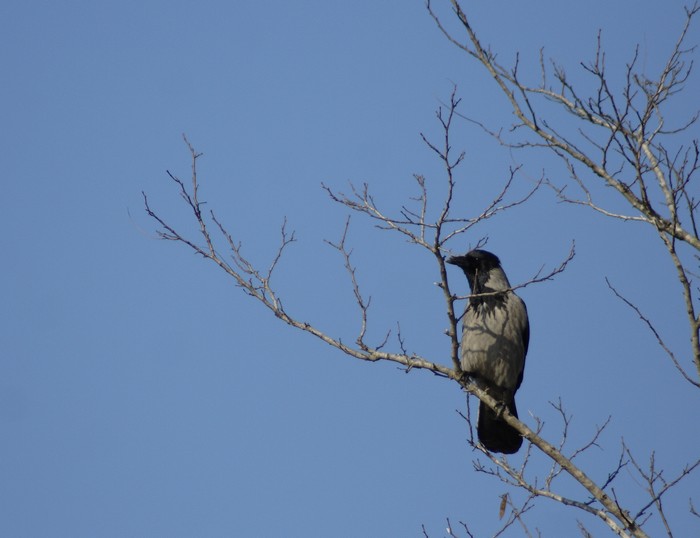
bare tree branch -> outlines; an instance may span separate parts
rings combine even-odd
[[[618,291],[610,282],[607,277],[605,279],[606,283],[615,295],[617,297],[636,312],[639,317],[646,325],[652,333],[661,347],[671,359],[675,367],[688,382],[700,388],[700,383],[691,378],[683,368],[673,352],[666,344],[650,320],[642,313],[638,307],[618,292]]]
[[[371,296],[366,301],[363,297],[356,278],[356,269],[352,264],[350,259],[351,253],[346,247],[346,240],[351,218],[347,217],[341,240],[336,244],[327,240],[325,242],[343,254],[345,268],[350,278],[355,299],[361,311],[361,326],[359,334],[355,342],[362,351],[369,351],[370,347],[365,343],[364,339],[367,329],[367,315],[369,307],[371,303]],[[385,345],[389,335],[378,347],[378,350]]]
[[[458,316],[455,312],[455,302],[476,296],[459,297],[450,290],[445,261],[452,241],[473,230],[478,225],[529,200],[544,182],[552,187],[563,201],[584,205],[609,217],[651,224],[662,239],[676,267],[690,325],[694,361],[700,374],[700,321],[695,310],[698,290],[693,288],[693,275],[677,250],[679,244],[700,251],[695,212],[700,204],[691,190],[700,160],[697,142],[685,149],[669,150],[663,143],[664,136],[684,131],[698,119],[696,114],[680,127],[666,127],[660,105],[681,89],[691,69],[682,62],[688,51],[681,47],[691,20],[700,8],[696,6],[687,12],[687,24],[663,72],[653,82],[636,72],[636,54],[626,69],[626,85],[620,97],[608,87],[604,53],[599,45],[595,60],[583,68],[597,81],[597,93],[588,97],[579,95],[561,67],[552,63],[550,76],[541,53],[541,83],[529,87],[521,78],[518,56],[512,68],[501,67],[492,51],[482,45],[458,1],[449,0],[468,38],[463,44],[448,33],[427,3],[431,15],[447,38],[482,64],[500,88],[518,118],[508,134],[490,131],[500,142],[516,148],[546,147],[560,157],[584,197],[570,196],[564,188],[542,178],[520,198],[510,196],[519,167],[511,168],[501,188],[476,216],[456,215],[457,189],[471,178],[458,177],[465,153],[453,151],[451,135],[455,118],[464,117],[459,110],[460,102],[454,87],[449,102],[435,112],[441,131],[438,141],[421,134],[425,146],[441,161],[444,172],[443,191],[437,211],[432,201],[436,186],[423,175],[413,175],[418,192],[409,202],[392,209],[382,208],[366,183],[360,187],[351,184],[348,196],[321,185],[332,200],[350,211],[369,217],[379,229],[393,231],[431,254],[440,275],[437,284],[445,301],[449,350],[444,359],[450,366],[407,352],[398,322],[396,337],[398,351],[388,351],[391,330],[376,346],[366,342],[371,299],[362,294],[348,243],[349,217],[338,242],[326,242],[341,254],[359,314],[359,330],[354,344],[349,344],[296,317],[283,303],[271,280],[296,236],[282,222],[280,242],[264,272],[246,257],[242,244],[212,212],[203,211],[197,174],[197,159],[201,156],[185,138],[191,158],[191,181],[187,183],[168,172],[197,227],[196,239],[182,233],[153,210],[144,192],[145,212],[157,222],[160,238],[181,243],[222,268],[246,294],[260,302],[284,323],[308,333],[350,357],[367,361],[389,361],[401,365],[405,371],[423,369],[453,381],[497,412],[528,441],[523,462],[517,469],[505,458],[490,453],[474,439],[469,408],[465,417],[470,425],[469,445],[491,464],[487,467],[476,459],[475,470],[492,475],[526,495],[516,504],[507,492],[502,498],[501,517],[508,515],[496,537],[517,523],[528,537],[533,535],[524,518],[537,498],[546,498],[600,519],[618,536],[646,537],[642,526],[653,509],[660,515],[670,535],[670,524],[665,518],[662,497],[683,478],[696,469],[700,462],[687,466],[676,479],[666,481],[652,459],[648,472],[639,467],[627,449],[602,483],[595,482],[575,462],[584,453],[595,448],[610,419],[597,426],[590,439],[573,451],[567,445],[571,419],[560,402],[552,404],[562,421],[562,436],[557,445],[542,438],[543,424],[536,416],[534,429],[518,419],[460,371]],[[633,514],[616,495],[612,484],[629,460],[647,483],[650,501]],[[631,215],[610,211],[593,201],[588,178],[580,169],[611,187],[633,208]],[[562,107],[571,117],[596,130],[579,129],[573,137],[538,112],[541,98]],[[576,252],[573,243],[566,259],[547,273],[543,267],[529,280],[512,288],[516,289],[550,280],[564,271]],[[610,286],[614,293],[634,309],[687,380],[698,386],[651,324],[636,307]],[[555,491],[558,478],[566,473],[582,487],[580,499]],[[550,460],[550,468],[542,480],[531,477],[529,463],[536,454]],[[510,141],[504,137],[527,131],[536,137]],[[447,534],[457,536],[448,519]],[[460,522],[466,534],[472,536],[467,524]],[[547,84],[552,75],[559,89]]]
[[[348,222],[338,243],[330,243],[343,255],[344,263],[360,313],[360,330],[354,346],[344,343],[341,339],[330,336],[310,323],[297,319],[283,304],[272,283],[272,278],[286,250],[296,239],[295,234],[287,231],[286,221],[282,224],[280,244],[272,256],[267,271],[261,272],[244,254],[242,245],[210,210],[208,217],[202,210],[197,173],[197,160],[201,155],[188,143],[192,165],[191,189],[174,174],[169,174],[170,179],[176,184],[182,199],[196,221],[201,241],[190,239],[170,225],[153,210],[145,193],[143,198],[147,214],[159,224],[159,237],[183,243],[196,253],[213,262],[226,272],[245,293],[263,304],[278,318],[285,323],[314,336],[351,357],[367,361],[388,361],[400,364],[407,370],[424,369],[454,381],[494,409],[500,409],[498,402],[463,375],[459,363],[459,342],[454,304],[458,299],[450,290],[442,252],[447,249],[442,229],[448,225],[449,211],[444,209],[453,195],[453,186],[448,188],[447,202],[436,218],[430,234],[414,235],[417,243],[430,251],[437,263],[441,277],[440,286],[447,305],[452,367],[447,367],[414,354],[406,354],[403,340],[399,338],[400,352],[383,351],[387,338],[376,347],[365,342],[370,301],[361,293],[354,266],[351,262],[351,251],[347,246]],[[538,431],[534,431],[505,411],[504,420],[511,424],[527,439],[555,461],[558,466],[577,480],[603,507],[597,508],[530,486],[528,500],[520,506],[512,506],[507,525],[517,522],[526,529],[522,516],[528,511],[532,498],[542,496],[556,499],[563,503],[578,507],[603,519],[622,536],[624,527],[619,527],[613,520],[626,517],[620,508],[612,503],[601,489],[554,446],[543,439]],[[363,193],[361,211],[367,211],[389,228],[404,233],[399,227],[403,226],[380,212],[366,188]],[[544,282],[564,270],[573,255],[573,246],[568,258],[557,268],[543,276],[539,272],[533,281]],[[211,223],[227,245],[229,255],[223,256],[216,247],[216,240],[210,231]],[[497,460],[502,469],[515,479],[522,481],[521,486],[527,489],[523,476],[510,468],[505,460]],[[449,128],[450,121],[444,121],[444,128]],[[425,220],[428,210],[420,213]],[[449,135],[444,141],[449,147]],[[482,449],[489,458],[494,456]],[[427,198],[427,190],[421,195]],[[347,207],[354,208],[351,202]]]
[[[655,506],[669,537],[673,536],[671,529],[662,504],[662,496],[665,494],[679,482],[695,470],[700,464],[700,459],[689,465],[685,466],[676,478],[667,481],[664,477],[664,470],[657,470],[654,451],[650,456],[648,471],[645,471],[637,462],[628,447],[624,447],[628,456],[634,467],[646,483],[647,491],[650,497],[650,501],[639,509],[634,519],[641,519],[651,506]],[[657,488],[657,484],[661,484],[661,488]]]

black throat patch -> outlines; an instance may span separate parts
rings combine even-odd
[[[497,291],[487,287],[483,287],[480,291],[470,298],[469,304],[469,308],[475,310],[480,314],[486,316],[493,314],[494,311],[505,306],[507,291]]]

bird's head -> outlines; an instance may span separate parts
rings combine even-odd
[[[451,257],[445,260],[448,263],[460,267],[464,272],[468,280],[471,289],[473,293],[481,293],[486,288],[493,290],[508,289],[510,285],[505,274],[502,269],[499,258],[492,253],[484,250],[476,249],[464,255]]]

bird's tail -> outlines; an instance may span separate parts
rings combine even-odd
[[[478,438],[485,448],[492,452],[498,452],[506,454],[512,454],[517,452],[522,444],[522,437],[515,429],[510,426],[501,418],[499,418],[496,412],[483,402],[480,402],[477,428]],[[512,396],[507,405],[507,409],[514,417],[518,417],[514,398]]]

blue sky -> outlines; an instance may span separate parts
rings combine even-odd
[[[196,234],[165,171],[187,178],[190,164],[182,133],[205,155],[200,160],[201,195],[242,242],[249,258],[265,266],[273,258],[284,216],[299,238],[281,265],[278,286],[289,311],[350,342],[356,334],[359,320],[340,257],[322,241],[338,239],[348,212],[328,199],[320,184],[344,191],[348,181],[369,183],[380,205],[394,211],[414,195],[412,173],[423,174],[440,191],[441,167],[418,136],[439,137],[434,111],[457,85],[464,113],[499,127],[513,119],[491,80],[441,35],[421,1],[273,2],[4,2],[0,8],[2,223],[0,398],[0,535],[21,537],[136,536],[421,536],[421,524],[434,536],[444,536],[445,519],[466,521],[479,537],[497,531],[499,497],[508,488],[473,470],[466,427],[456,411],[465,407],[458,387],[424,372],[401,373],[394,365],[359,363],[279,323],[221,273],[180,246],[158,240],[143,210],[142,189],[162,216]],[[621,436],[643,462],[653,449],[672,477],[698,454],[697,393],[682,381],[636,316],[612,296],[603,279],[607,277],[651,316],[675,350],[687,357],[687,332],[672,266],[650,230],[556,203],[553,193],[541,189],[529,203],[491,221],[452,246],[462,252],[486,234],[513,282],[528,280],[541,266],[557,266],[575,239],[578,257],[557,280],[523,289],[532,324],[532,340],[518,405],[522,418],[543,417],[550,440],[558,440],[559,424],[549,402],[561,398],[573,417],[571,443],[583,443],[612,414],[599,448],[580,460],[593,479],[603,480],[617,461]],[[579,61],[591,59],[600,27],[611,65],[621,67],[639,42],[643,66],[653,74],[668,53],[684,20],[681,2],[662,9],[647,0],[589,4],[492,2],[471,7],[477,30],[507,64],[516,51],[533,62],[542,46],[577,78]],[[361,286],[373,297],[370,338],[378,339],[399,320],[408,348],[443,364],[450,360],[436,270],[426,253],[354,216],[349,236]],[[510,166],[523,164],[515,190],[523,193],[543,174],[563,182],[565,171],[545,153],[514,153],[501,148],[470,123],[458,123],[453,144],[467,153],[460,175],[465,215],[474,215],[499,188]],[[546,536],[574,535],[578,517],[598,536],[602,527],[573,510],[542,500],[529,519]],[[700,490],[698,474],[681,485],[667,503],[679,535],[698,533],[698,521],[687,516],[688,496]],[[617,492],[632,509],[645,503],[640,485],[624,472]],[[670,115],[697,108],[698,77],[694,74]],[[455,30],[446,2],[435,0],[435,7]],[[560,490],[579,498],[584,495],[564,477]],[[467,292],[460,274],[450,273],[454,287]],[[699,43],[696,25],[688,44]]]

